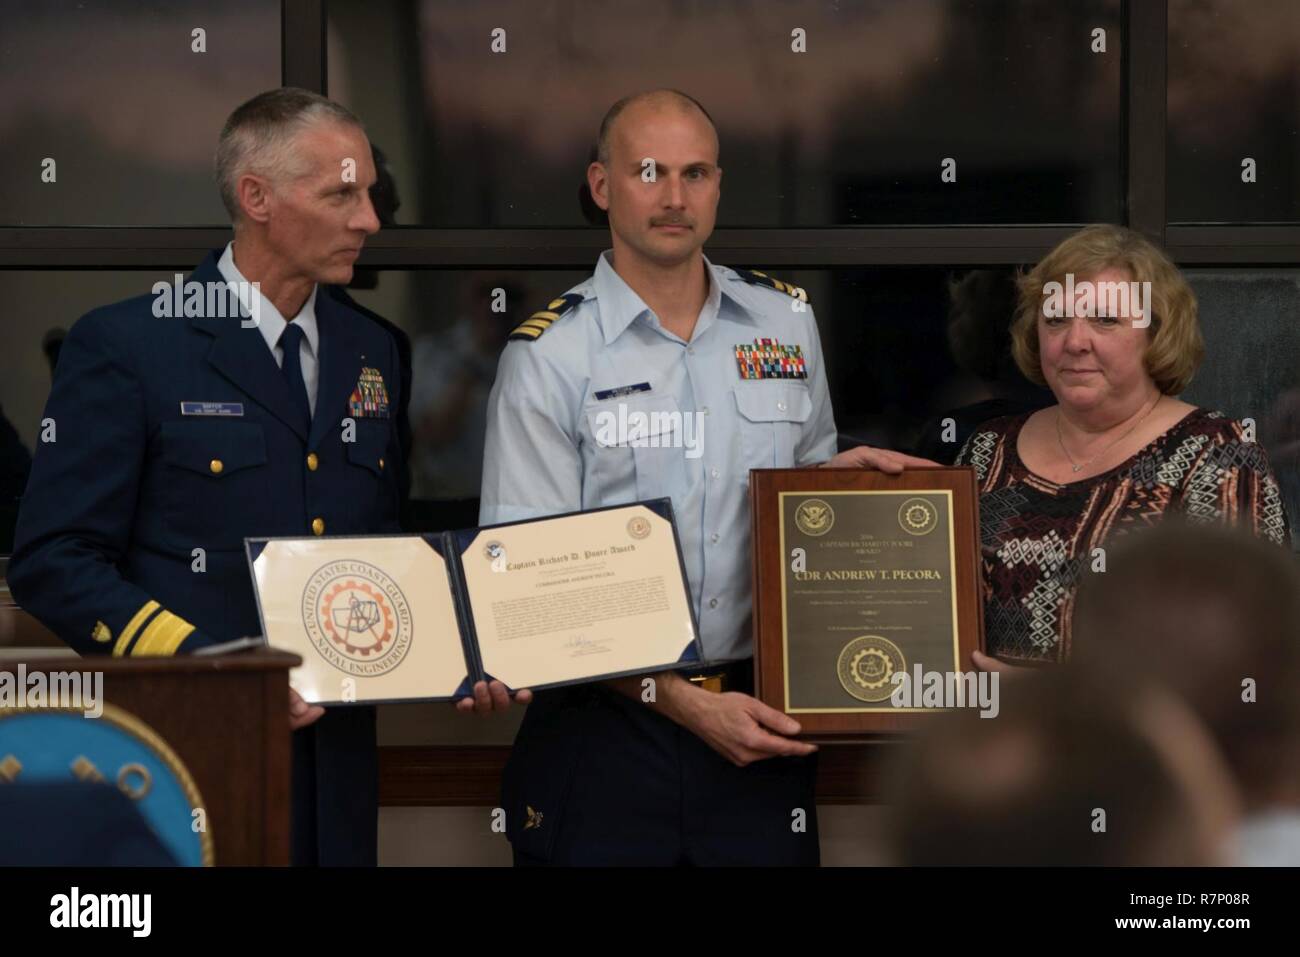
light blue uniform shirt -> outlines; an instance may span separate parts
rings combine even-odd
[[[715,662],[751,656],[751,572],[748,470],[812,465],[830,459],[836,452],[836,433],[817,327],[811,306],[782,292],[744,280],[733,270],[708,263],[709,293],[689,342],[665,330],[645,303],[615,272],[607,250],[591,278],[570,291],[583,299],[534,340],[510,340],[502,354],[489,402],[479,523],[486,525],[661,497],[671,498],[706,658]],[[802,349],[808,378],[742,378],[735,349],[761,338]],[[645,383],[650,387],[602,398],[599,393]]]

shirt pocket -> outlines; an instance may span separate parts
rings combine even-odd
[[[733,390],[738,413],[742,455],[746,482],[748,470],[762,468],[789,468],[795,465],[794,452],[804,427],[811,414],[811,396],[807,386],[800,382],[779,381],[738,384]]]
[[[682,414],[674,397],[661,395],[629,398],[588,407],[585,411],[588,427],[593,438],[592,470],[601,490],[601,502],[651,499],[671,496],[683,489],[685,473]]]
[[[523,722],[502,775],[502,800],[505,808],[507,836],[515,850],[549,864],[555,855],[557,838],[569,810],[574,782],[582,765],[592,724],[609,718],[594,706],[594,686],[572,686],[539,691],[525,712]]]
[[[174,545],[188,551],[196,547],[220,550],[242,549],[244,536],[259,534],[260,503],[265,501],[268,457],[263,427],[259,422],[200,421],[164,421],[160,431],[166,525]]]
[[[386,459],[390,432],[388,419],[358,419],[354,441],[344,443],[347,463],[340,481],[336,503],[347,517],[346,527],[340,527],[340,532],[352,533],[365,530],[396,516],[395,483],[390,483],[387,477],[392,466]]]

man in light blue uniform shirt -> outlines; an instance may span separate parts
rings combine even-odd
[[[711,662],[751,657],[748,470],[822,464],[836,453],[836,433],[813,309],[802,299],[747,280],[739,272],[704,261],[708,279],[707,297],[689,342],[664,327],[637,293],[618,275],[607,251],[599,259],[594,276],[568,293],[582,298],[535,341],[513,341],[504,349],[491,399],[480,520],[487,525],[660,497],[671,497],[706,656]],[[735,347],[770,338],[802,350],[807,378],[742,379]],[[637,420],[642,412],[649,427],[640,434],[625,426]]]
[[[523,721],[503,782],[503,801],[517,864],[815,864],[819,860],[814,791],[814,745],[792,739],[799,722],[752,698],[751,584],[748,478],[749,469],[820,465],[835,457],[836,434],[817,326],[804,291],[761,274],[715,266],[701,252],[714,224],[721,181],[716,130],[700,104],[677,91],[656,91],[624,99],[612,107],[601,126],[596,159],[587,171],[594,204],[608,213],[614,248],[601,256],[593,276],[517,327],[503,353],[489,403],[480,521],[491,524],[660,497],[671,497],[706,658],[716,667],[692,681],[672,671],[654,675],[654,701],[643,701],[640,677],[537,692]],[[506,689],[495,681],[459,703],[461,710],[494,711],[510,705]],[[864,449],[836,457],[835,465],[865,465]]]

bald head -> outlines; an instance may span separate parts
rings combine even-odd
[[[702,118],[712,132],[712,137],[716,147],[717,139],[716,128],[711,117],[701,104],[686,93],[673,89],[657,89],[634,94],[624,97],[612,105],[602,120],[597,139],[597,162],[608,165],[610,161],[612,139],[620,118],[627,112],[635,121],[635,116],[667,112],[684,113]]]
[[[624,98],[612,106],[602,123],[597,146],[597,159],[588,165],[586,187],[593,205],[607,214],[616,261],[628,268],[635,261],[669,268],[692,263],[702,268],[702,248],[712,232],[716,220],[722,172],[718,162],[718,138],[713,123],[702,107],[688,95],[675,90],[656,90]]]

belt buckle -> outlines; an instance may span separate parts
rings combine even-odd
[[[688,680],[705,690],[717,693],[721,693],[727,690],[728,685],[726,672],[720,671],[719,672],[703,673],[689,676]]]

